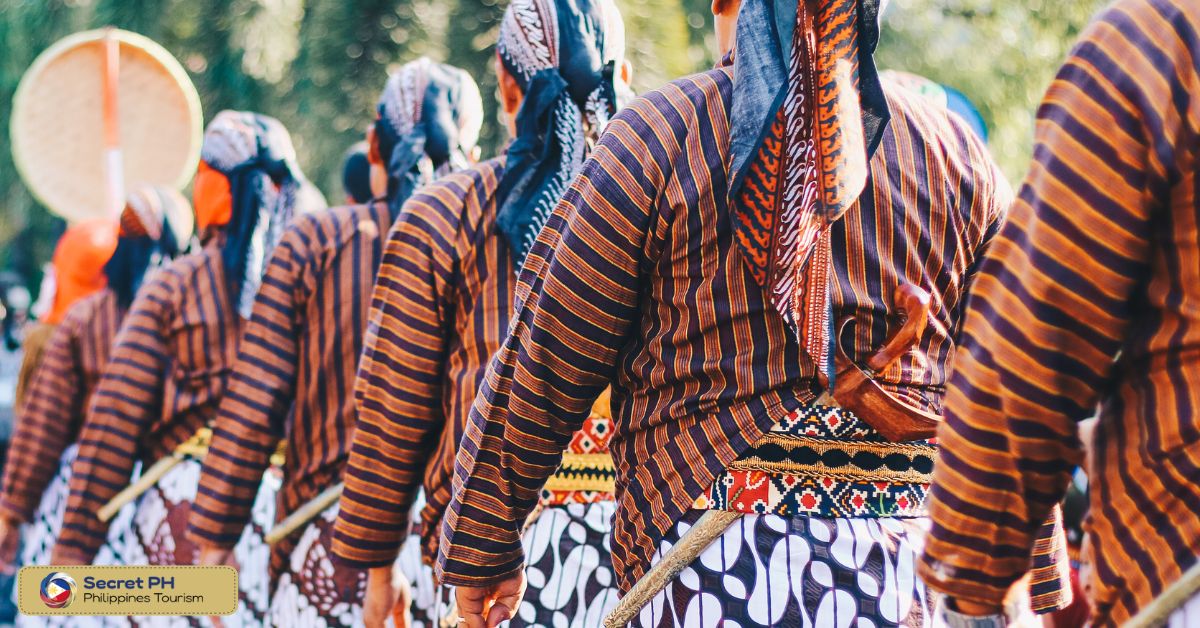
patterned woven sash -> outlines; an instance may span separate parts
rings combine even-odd
[[[922,517],[936,449],[930,441],[892,443],[846,409],[831,406],[811,405],[793,411],[780,420],[773,429],[745,452],[715,479],[709,493],[698,500],[696,507],[753,514],[799,515],[832,518]]]

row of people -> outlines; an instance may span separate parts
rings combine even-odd
[[[193,201],[204,247],[148,274],[146,261],[109,263],[135,281],[109,279],[104,317],[77,305],[57,330],[22,411],[26,442],[45,441],[43,452],[6,468],[0,504],[9,523],[30,519],[59,452],[78,441],[52,564],[91,563],[107,543],[135,564],[239,564],[244,598],[234,622],[288,625],[348,625],[421,624],[596,626],[616,607],[633,625],[937,625],[983,626],[1027,621],[1069,603],[1055,504],[1082,449],[1074,425],[1102,403],[1098,472],[1117,496],[1100,507],[1094,545],[1096,623],[1121,623],[1193,562],[1188,466],[1191,403],[1162,414],[1154,400],[1187,399],[1195,238],[1184,105],[1193,52],[1185,38],[1200,11],[1176,0],[1121,0],[1089,29],[1043,106],[1034,171],[1017,200],[970,123],[875,70],[881,5],[875,0],[713,2],[722,63],[633,100],[620,15],[611,0],[514,0],[506,10],[496,44],[501,105],[513,139],[500,157],[476,162],[481,97],[467,73],[422,58],[388,78],[366,145],[371,201],[328,209],[300,172],[286,130],[264,115],[223,111],[207,127]],[[96,516],[127,486],[137,460],[154,485],[125,511],[133,521],[126,542]],[[84,336],[95,348],[68,406],[54,402]],[[263,529],[326,501],[271,548],[268,569]],[[1161,454],[1130,480],[1117,458],[1148,447]],[[1121,70],[1114,57],[1167,59],[1142,80]],[[180,451],[192,457],[156,478],[157,461]],[[285,442],[277,497],[269,468],[279,441]],[[1054,247],[1068,247],[1082,270],[1055,263]],[[1119,542],[1163,538],[1159,552]],[[1107,139],[1089,130],[1098,119],[1115,122]]]

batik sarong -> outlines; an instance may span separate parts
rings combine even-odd
[[[201,469],[201,462],[188,458],[173,468],[138,500],[133,525],[137,537],[135,546],[130,552],[131,564],[168,565],[192,565],[198,561],[199,549],[185,534],[192,501],[195,497]],[[239,572],[239,608],[233,615],[222,618],[223,625],[230,628],[241,627],[248,628],[264,625],[269,611],[269,583],[267,577],[269,550],[263,538],[265,531],[274,519],[275,495],[279,486],[278,475],[269,471],[265,476],[254,505],[251,525],[247,526],[232,553]],[[140,626],[182,626],[207,625],[207,619],[180,617],[137,617],[133,620]]]
[[[19,558],[19,565],[49,565],[51,553],[60,531],[69,490],[70,472],[78,447],[73,444],[63,451],[58,469],[48,485],[31,521],[21,526],[22,547]],[[130,503],[120,510],[111,523],[106,542],[99,550],[93,562],[96,565],[128,565],[129,549],[136,545],[136,536],[133,531],[132,523],[135,507]],[[36,617],[18,616],[16,624],[23,627],[44,626],[63,626],[100,627],[129,626],[129,621],[123,617]],[[14,586],[13,597],[15,603],[17,590]]]
[[[424,562],[422,554],[423,540],[420,535],[421,527],[421,513],[425,506],[425,498],[423,490],[419,490],[411,508],[411,534],[402,547],[396,563],[396,568],[400,575],[407,580],[410,588],[411,600],[410,612],[412,628],[440,628],[441,621],[446,619],[453,606],[453,587],[436,585],[432,567]]]
[[[527,587],[525,595],[510,626],[542,626],[588,628],[601,625],[603,618],[615,607],[619,596],[611,561],[611,523],[616,507],[612,500],[586,504],[573,504],[545,507],[522,537],[527,563],[526,571]]]
[[[731,619],[744,628],[772,626],[898,626],[931,627],[936,602],[916,576],[915,566],[921,552],[924,529],[917,520],[896,518],[824,519],[770,515],[743,515],[644,608],[634,624],[642,627],[707,626]],[[704,511],[692,510],[668,532],[653,560],[656,565]]]
[[[922,518],[817,518],[746,514],[732,525],[645,607],[632,624],[640,628],[735,625],[745,628],[775,626],[868,627],[879,628],[896,626],[926,628],[940,626],[940,596],[928,590],[916,575],[916,564],[922,551],[929,520]],[[690,510],[666,535],[652,561],[656,565],[702,515],[703,510]],[[1030,610],[1027,595],[1018,598],[1006,611],[1012,626],[1036,626],[1042,624]]]
[[[334,504],[321,513],[306,527],[290,557],[286,570],[279,576],[271,601],[271,620],[274,626],[302,626],[306,628],[321,628],[337,626],[360,626],[363,620],[362,603],[365,595],[367,572],[347,566],[339,561],[334,561],[331,548],[333,523],[338,511],[338,505]]]
[[[21,526],[22,546],[19,565],[48,565],[51,552],[61,529],[67,498],[69,494],[70,471],[77,452],[77,445],[71,445],[63,452],[57,472],[48,485],[31,521]],[[134,541],[131,525],[132,517],[135,509],[133,505],[128,505],[119,511],[112,521],[106,543],[101,547],[93,561],[94,565],[117,565],[126,564],[129,548]]]
[[[410,608],[412,628],[440,628],[442,622],[447,619],[454,606],[453,587],[436,585],[432,567],[422,561],[422,541],[419,535],[413,533],[404,545],[398,558],[397,568],[402,576],[408,581],[411,595],[411,604]]]

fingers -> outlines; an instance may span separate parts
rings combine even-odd
[[[513,617],[515,610],[515,604],[511,606],[509,602],[498,600],[489,609],[487,617],[486,628],[494,628]]]
[[[493,628],[503,622],[515,617],[516,611],[523,597],[525,586],[523,577],[519,579],[513,578],[500,583],[494,603],[488,611],[487,624],[489,628]]]
[[[390,568],[369,570],[363,606],[364,612],[363,621],[365,628],[384,628],[387,619],[394,603],[394,590],[392,586]]]
[[[455,592],[458,614],[466,628],[486,628],[487,624],[484,617],[485,605],[490,594],[489,589],[469,587],[456,587]]]
[[[199,561],[199,565],[204,566],[218,566],[226,564],[230,554],[230,550],[215,548],[206,548],[200,551]]]

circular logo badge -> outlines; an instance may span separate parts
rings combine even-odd
[[[43,579],[40,586],[40,598],[48,608],[57,609],[65,608],[71,604],[75,595],[76,585],[74,579],[64,572],[53,572]]]

